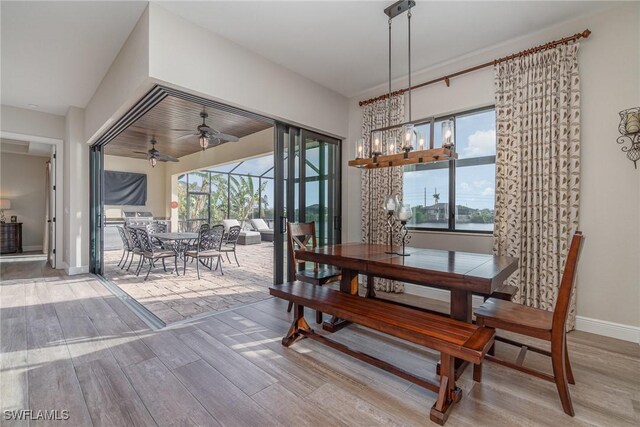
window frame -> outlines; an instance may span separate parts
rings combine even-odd
[[[483,230],[460,230],[455,228],[456,222],[456,167],[476,166],[493,164],[495,168],[496,155],[492,155],[465,159],[452,160],[447,162],[447,166],[441,166],[437,163],[426,163],[414,165],[416,171],[448,168],[449,172],[448,201],[448,209],[449,211],[447,228],[427,227],[419,227],[407,224],[407,229],[411,231],[425,231],[430,232],[453,233],[488,235],[492,235],[494,230],[489,231]],[[467,116],[493,110],[495,114],[495,104],[491,105],[432,117],[425,120],[420,120],[415,122],[416,127],[430,122],[430,143],[432,148],[434,146],[435,126],[436,122],[448,120],[453,120],[454,126],[454,141],[457,141],[457,131],[458,133],[457,118]],[[494,213],[495,211],[495,201],[494,203]]]

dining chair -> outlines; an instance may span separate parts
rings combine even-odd
[[[305,269],[306,262],[295,257],[295,250],[299,251],[313,249],[317,248],[317,242],[315,226],[315,222],[305,223],[295,223],[287,222],[288,248],[288,254],[289,276],[291,280],[296,280],[321,286],[327,283],[341,280],[341,270],[329,266],[321,269],[318,263],[314,263],[313,269]],[[322,323],[322,312],[316,312],[316,323]],[[287,309],[288,313],[292,310],[293,304],[290,302]]]
[[[165,223],[154,222],[146,225],[146,231],[151,235],[155,233],[167,233],[167,224]],[[150,236],[153,244],[161,248],[164,248],[164,245],[162,241],[156,237]]]
[[[487,355],[486,359],[517,370],[555,383],[565,413],[574,417],[574,411],[569,392],[568,383],[575,384],[567,347],[566,332],[566,324],[580,250],[584,238],[581,232],[577,230],[572,239],[564,269],[553,313],[548,311],[494,298],[490,298],[474,311],[477,325],[504,330],[550,342],[551,351],[538,348],[509,339],[496,336],[496,340],[512,345],[519,346],[521,350],[515,362],[508,361],[492,355]],[[527,349],[552,358],[553,375],[523,366],[524,359]],[[474,380],[479,381],[481,377],[481,365],[474,365]]]
[[[221,252],[225,253],[227,259],[230,263],[229,253],[233,253],[236,263],[239,268],[240,265],[237,257],[236,250],[237,244],[241,228],[240,226],[231,226],[227,232],[223,243],[220,250]]]
[[[136,272],[140,269],[143,259],[144,259],[142,255],[143,249],[135,228],[128,225],[125,225],[124,229],[126,234],[130,240],[130,245],[132,249],[131,254],[131,258],[128,266],[126,270],[129,271],[135,256],[139,256],[138,263],[136,267]]]
[[[159,247],[152,242],[152,238],[145,228],[137,228],[136,232],[140,241],[142,249],[142,258],[150,263],[144,280],[146,281],[152,268],[155,267],[155,261],[161,260],[163,265],[164,271],[167,272],[165,260],[167,258],[174,258],[174,262],[176,275],[179,275],[178,268],[178,253],[176,250]],[[139,275],[142,265],[141,263],[136,275]]]
[[[123,250],[121,258],[117,266],[123,268],[127,263],[128,259],[131,254],[133,249],[130,239],[127,234],[123,226],[117,226],[118,231],[121,239],[122,240]]]
[[[214,225],[212,228],[201,226],[198,236],[195,249],[188,249],[184,255],[184,261],[183,274],[186,274],[186,268],[187,258],[191,258],[196,261],[196,266],[198,278],[200,280],[200,267],[201,262],[211,270],[213,265],[213,259],[216,257],[217,261],[215,270],[220,269],[222,275],[224,275],[221,263],[221,246],[223,241],[224,229],[224,225]],[[207,265],[203,260],[209,261],[210,265]]]

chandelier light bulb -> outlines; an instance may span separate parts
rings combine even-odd
[[[153,169],[157,164],[157,159],[155,157],[151,157],[149,160],[152,167]]]
[[[208,138],[206,138],[203,134],[201,137],[200,135],[199,141],[200,147],[201,147],[203,151],[208,147],[209,143]]]

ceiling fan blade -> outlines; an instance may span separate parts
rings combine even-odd
[[[200,134],[195,134],[191,133],[191,134],[184,135],[177,138],[176,140],[180,140],[199,135]]]
[[[239,140],[239,138],[235,136],[227,134],[221,133],[222,132],[218,132],[213,135],[211,135],[215,138],[226,141],[231,142],[235,142]]]
[[[156,157],[157,160],[165,162],[178,162],[180,161],[176,158],[168,155],[162,154],[157,154]]]
[[[228,141],[223,140],[216,137],[210,136],[209,139],[209,144],[207,148],[208,149],[216,147],[228,142]]]
[[[169,129],[169,131],[184,132],[193,132],[193,129]]]
[[[141,154],[148,155],[148,152],[134,151],[132,152],[136,154]]]

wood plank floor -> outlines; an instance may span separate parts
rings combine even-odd
[[[287,349],[279,344],[291,321],[284,301],[271,299],[178,327],[157,331],[151,330],[92,276],[68,277],[35,262],[0,264],[0,425],[5,426],[54,425],[77,426],[198,425],[213,426],[328,425],[334,426],[431,425],[428,413],[437,395],[312,341],[304,340]],[[577,384],[571,388],[576,417],[564,415],[554,385],[487,362],[482,383],[473,383],[470,368],[458,382],[464,393],[446,425],[450,426],[579,425],[618,426],[640,425],[640,354],[639,345],[572,331],[568,340]],[[436,354],[412,345],[354,325],[333,335],[335,339],[396,364],[419,375],[435,379]],[[69,420],[61,422],[7,420],[5,410],[69,410]],[[547,359],[529,352],[524,365],[550,369]],[[516,356],[517,350],[498,343],[498,354]]]

